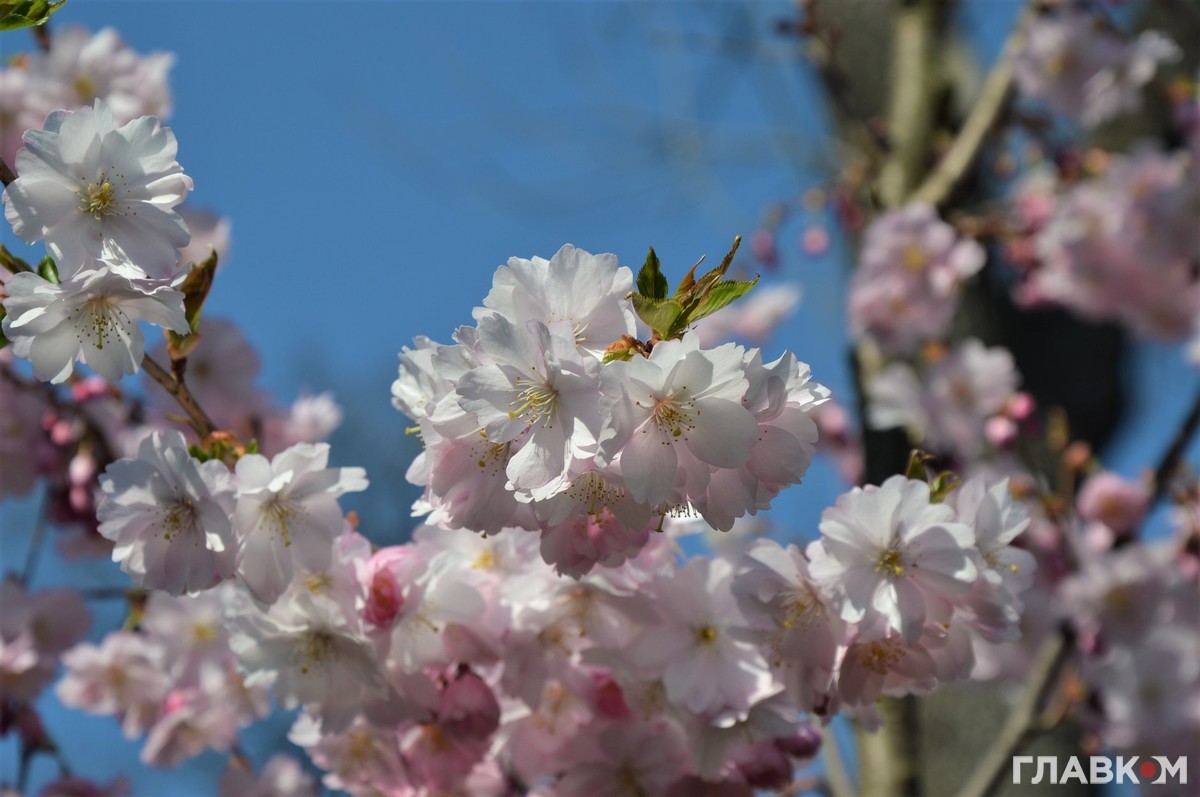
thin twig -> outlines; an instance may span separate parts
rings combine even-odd
[[[34,529],[21,573],[21,584],[28,588],[35,573],[45,535],[47,520],[47,515],[49,511],[49,489],[43,489],[37,510]]]
[[[143,358],[142,366],[146,373],[175,398],[177,402],[187,415],[192,426],[202,440],[217,431],[217,427],[197,402],[184,381],[177,379],[147,353]]]
[[[1023,692],[1011,712],[1003,728],[966,784],[958,793],[958,797],[984,797],[994,790],[1011,765],[1012,757],[1030,737],[1039,731],[1036,723],[1039,711],[1059,681],[1059,676],[1073,650],[1073,639],[1069,628],[1065,626],[1044,642]]]
[[[1025,10],[1022,14],[985,82],[978,98],[952,145],[933,170],[911,197],[912,201],[940,205],[944,204],[967,175],[981,153],[984,143],[1005,110],[1013,93],[1013,78],[1016,61],[1024,46],[1035,15],[1031,10]]]
[[[16,178],[16,176],[4,159],[0,157],[0,182],[5,186],[10,185]]]
[[[1166,496],[1170,482],[1179,466],[1188,446],[1200,425],[1200,393],[1194,401],[1190,411],[1170,445],[1159,461],[1154,473],[1154,489],[1151,500],[1151,506]]]

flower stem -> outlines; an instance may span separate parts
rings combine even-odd
[[[182,378],[178,378],[168,371],[148,354],[143,357],[142,367],[147,374],[173,396],[181,408],[185,411],[192,426],[202,440],[217,432],[217,427],[197,402]]]

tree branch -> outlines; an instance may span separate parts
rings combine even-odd
[[[1187,416],[1170,445],[1161,458],[1154,472],[1154,491],[1151,496],[1150,506],[1154,505],[1166,495],[1171,480],[1180,464],[1188,446],[1200,425],[1200,394],[1198,394]]]
[[[878,187],[881,202],[887,207],[898,207],[906,201],[924,168],[932,136],[936,106],[937,72],[935,58],[941,14],[945,5],[943,0],[911,0],[903,3],[896,15],[893,42],[891,96],[888,113],[888,139],[891,151],[880,172]]]
[[[1024,690],[1010,714],[1002,730],[966,784],[959,792],[957,797],[985,797],[994,790],[1011,765],[1012,757],[1030,737],[1037,732],[1036,722],[1040,709],[1059,681],[1059,674],[1073,652],[1073,635],[1066,625],[1045,641],[1039,653]]]
[[[217,431],[217,427],[197,402],[182,379],[178,379],[152,358],[149,354],[145,354],[142,363],[145,372],[175,398],[177,402],[187,415],[192,426],[202,440]]]
[[[913,194],[910,200],[937,205],[944,204],[967,175],[976,161],[988,136],[1005,110],[1013,93],[1012,87],[1015,63],[1024,46],[1035,15],[1032,10],[1027,9],[1022,14],[985,82],[978,98],[952,145],[931,173]]]
[[[3,158],[0,158],[0,181],[4,186],[8,186],[16,179],[16,175],[12,171],[8,164],[4,160]]]
[[[831,797],[853,797],[855,792],[847,772],[845,762],[842,756],[837,737],[833,730],[832,726],[825,726],[822,730],[822,750],[824,754],[825,772],[825,777]]]

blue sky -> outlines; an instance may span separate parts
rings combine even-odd
[[[790,4],[673,3],[125,2],[70,0],[54,23],[116,27],[135,50],[175,52],[173,126],[180,143],[179,160],[195,180],[194,203],[233,218],[233,254],[220,274],[207,312],[236,319],[264,357],[264,386],[289,402],[300,390],[334,391],[356,416],[333,457],[342,464],[401,462],[414,453],[387,395],[399,348],[420,333],[445,341],[487,292],[493,270],[510,256],[550,255],[566,242],[616,255],[635,268],[651,244],[676,278],[701,254],[720,257],[736,234],[752,233],[768,200],[793,197],[828,176],[831,149],[812,77],[788,58],[732,59],[680,41],[680,32],[770,38],[771,24]],[[793,226],[782,241],[785,278],[801,281],[806,295],[799,312],[769,347],[769,355],[791,347],[837,395],[849,396],[842,319],[843,247],[815,259],[798,253]],[[1121,437],[1113,463],[1129,474],[1159,453],[1197,384],[1174,350],[1152,349],[1137,361],[1139,421]],[[138,746],[121,741],[115,722],[48,708],[47,721],[79,772],[103,778],[134,770]],[[780,500],[776,519],[787,534],[815,531],[816,519],[842,488],[828,467],[820,463],[805,483]],[[213,793],[215,755],[173,773],[140,773],[137,793],[184,797]],[[371,490],[396,511],[363,520],[378,539],[399,539],[412,490],[377,477]],[[969,3],[969,25],[989,55],[1018,3]],[[68,568],[50,562],[40,570],[40,583],[121,583],[106,562]],[[28,505],[0,513],[4,534],[20,536]],[[22,34],[2,34],[4,56],[29,45]],[[117,626],[117,606],[98,612],[97,632]],[[0,745],[0,780],[13,764],[12,745]],[[4,567],[19,565],[22,548],[7,542]],[[275,727],[249,740],[252,751],[274,739]]]

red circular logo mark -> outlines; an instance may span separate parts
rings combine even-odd
[[[1142,778],[1148,780],[1154,778],[1158,773],[1158,765],[1152,760],[1146,760],[1141,763],[1138,768],[1138,772]]]

